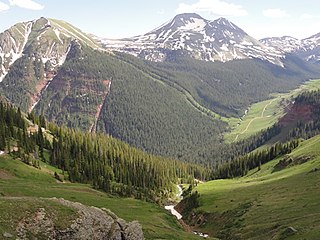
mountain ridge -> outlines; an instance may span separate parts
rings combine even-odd
[[[320,46],[319,48],[320,42],[320,33],[317,33],[307,38],[301,39],[294,38],[290,36],[276,37],[265,38],[260,40],[263,43],[267,46],[281,52],[286,53],[291,53],[295,54],[306,61],[313,62],[311,63],[316,63],[320,61]]]
[[[258,58],[278,65],[282,65],[281,58],[285,57],[278,50],[271,50],[257,40],[250,36],[243,30],[227,19],[222,17],[212,21],[204,19],[199,15],[195,13],[183,13],[175,16],[172,20],[149,32],[143,35],[117,40],[112,40],[95,37],[106,49],[125,52],[142,58],[147,60],[156,61],[165,61],[167,56],[166,50],[182,50],[187,51],[188,55],[196,59],[208,61],[220,61],[224,62],[236,59]]]

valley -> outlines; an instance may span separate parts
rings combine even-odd
[[[307,81],[298,88],[291,91],[287,93],[277,94],[272,94],[271,98],[272,99],[256,103],[249,107],[247,114],[240,118],[241,119],[230,118],[228,122],[231,129],[231,131],[225,134],[224,138],[228,142],[235,142],[238,140],[247,138],[255,134],[264,129],[266,129],[276,123],[285,113],[286,108],[291,104],[293,98],[303,91],[310,91],[320,89],[320,80],[315,79]]]
[[[319,239],[320,235],[320,64],[320,33],[299,40],[289,36],[257,39],[223,16],[210,21],[195,13],[179,13],[171,19],[155,29],[133,37],[110,39],[86,32],[66,21],[43,17],[25,22],[18,22],[0,34],[0,239],[131,239],[204,239],[238,240],[247,239]],[[16,1],[10,1],[10,7],[20,7]]]
[[[247,175],[239,178],[232,179],[211,181],[198,185],[194,190],[200,194],[199,201],[199,207],[195,209],[193,215],[184,216],[184,219],[188,219],[189,223],[200,229],[200,231],[207,232],[212,236],[223,239],[268,239],[272,238],[279,239],[317,239],[319,232],[319,218],[320,210],[318,205],[320,193],[319,190],[320,146],[319,135],[301,143],[301,145],[286,157],[293,159],[293,163],[287,167],[279,169],[277,167],[284,158],[281,157],[262,165],[260,170],[257,168],[250,170]],[[301,161],[302,158],[307,160]]]

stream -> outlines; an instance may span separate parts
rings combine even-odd
[[[170,211],[172,215],[174,215],[179,221],[182,217],[182,216],[179,212],[174,209],[175,205],[169,205],[165,206],[165,209]],[[177,196],[181,201],[182,199],[182,193],[183,193],[182,189],[180,185],[177,185],[179,192],[178,191]]]
[[[177,211],[173,208],[178,204],[178,203],[175,205],[168,205],[164,207],[166,210],[170,211],[172,215],[173,215],[179,220],[183,219],[182,218],[182,215]],[[182,195],[183,191],[180,185],[177,185],[177,187],[179,191],[177,194],[178,199],[180,199],[179,203],[182,199],[183,199]],[[193,231],[193,234],[197,235],[204,238],[208,238],[210,236],[207,234],[196,231]]]

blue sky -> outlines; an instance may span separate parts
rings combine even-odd
[[[306,0],[302,1],[286,0],[174,0],[67,0],[0,0],[0,32],[1,32],[18,22],[36,19],[42,16],[52,18],[61,19],[69,22],[85,32],[92,33],[99,36],[113,38],[129,37],[146,33],[168,21],[178,13],[187,12],[196,12],[206,19],[213,20],[221,16],[225,17],[254,37],[258,39],[265,37],[289,35],[300,39],[305,38],[320,32],[320,0]]]

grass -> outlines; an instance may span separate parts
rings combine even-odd
[[[16,205],[17,209],[12,209],[6,213],[0,213],[0,220],[7,221],[9,215],[14,215],[17,211],[17,219],[23,218],[24,207],[18,208],[19,205],[5,198],[14,197],[24,197],[31,201],[24,203],[31,208],[39,205],[39,197],[51,198],[52,197],[63,198],[68,200],[82,203],[89,206],[104,207],[114,212],[117,216],[122,218],[127,221],[137,220],[141,223],[144,233],[146,239],[199,239],[191,233],[185,232],[181,226],[171,214],[159,206],[154,204],[130,198],[122,198],[108,195],[108,194],[92,189],[89,185],[70,183],[58,183],[54,178],[52,173],[59,170],[41,163],[41,170],[29,166],[7,155],[0,155],[0,170],[4,170],[13,176],[9,179],[2,179],[0,174],[0,207],[5,208],[12,203]],[[6,225],[0,224],[0,237],[6,231],[10,232],[12,229]],[[68,209],[61,208],[60,215]]]
[[[319,239],[320,235],[320,171],[313,171],[320,168],[320,135],[304,142],[293,152],[289,155],[294,159],[303,156],[312,156],[310,161],[297,165],[286,168],[280,171],[274,172],[274,166],[278,163],[280,159],[274,160],[262,166],[260,172],[256,169],[251,170],[247,176],[236,179],[220,180],[212,181],[199,185],[196,189],[200,194],[200,207],[196,210],[201,213],[207,213],[208,222],[201,226],[201,231],[208,232],[213,236],[225,238],[230,234],[232,238],[247,239],[280,239],[283,237],[288,237],[288,239]],[[298,231],[296,233],[292,233],[288,227],[292,227]]]
[[[16,227],[19,223],[22,220],[36,214],[37,210],[40,208],[46,208],[46,215],[49,215],[53,220],[54,225],[58,229],[64,229],[68,227],[72,224],[72,221],[76,219],[78,215],[76,211],[73,209],[54,202],[48,201],[44,199],[24,198],[6,198],[2,197],[0,200],[0,236],[3,236],[4,233],[9,233],[16,237]]]
[[[95,48],[93,49],[98,49],[99,47],[97,43],[92,39],[85,34],[79,29],[76,28],[70,24],[64,21],[50,18],[51,19],[49,19],[52,25],[58,28],[64,28],[64,29],[63,33],[65,31],[70,35],[76,36],[78,38],[84,42],[89,46]]]
[[[315,80],[311,80],[302,85],[298,88],[288,93],[276,94],[272,95],[271,99],[253,104],[248,111],[248,113],[241,119],[231,118],[229,121],[229,125],[231,129],[231,132],[226,133],[224,137],[226,142],[233,142],[244,139],[257,133],[262,130],[267,128],[271,126],[279,120],[284,114],[284,110],[292,98],[296,96],[303,91],[308,91],[313,90],[320,89],[320,78]]]

